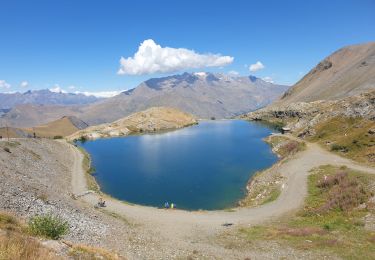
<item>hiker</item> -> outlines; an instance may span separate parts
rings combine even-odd
[[[103,207],[105,207],[105,205],[106,207],[105,202],[102,197],[100,197],[98,202],[98,206]]]
[[[167,209],[170,207],[168,202],[165,202],[164,206],[166,210]]]
[[[170,208],[173,209],[174,209],[175,206],[174,203],[171,203],[171,204]]]

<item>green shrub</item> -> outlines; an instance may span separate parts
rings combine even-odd
[[[346,146],[337,144],[333,144],[331,147],[331,150],[334,151],[348,152],[348,148]]]
[[[53,139],[62,139],[64,138],[60,135],[56,135],[58,136],[54,136]]]
[[[78,140],[83,144],[88,140],[86,136],[82,135]]]
[[[68,233],[69,229],[69,227],[68,222],[67,222],[56,216],[54,216],[47,214],[49,215],[34,216],[36,217],[31,218],[28,224],[29,224],[29,230],[35,235],[43,236],[48,238],[55,239],[55,240]]]
[[[10,153],[11,153],[10,149],[7,147],[5,147],[3,148],[5,152]]]

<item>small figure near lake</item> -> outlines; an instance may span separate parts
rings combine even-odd
[[[170,208],[170,206],[168,202],[165,202],[164,207],[166,209]]]
[[[106,202],[102,199],[104,198],[100,197],[98,203],[97,202],[98,207],[106,207]]]

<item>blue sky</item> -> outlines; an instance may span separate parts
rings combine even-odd
[[[293,84],[305,73],[323,58],[342,46],[375,40],[375,0],[331,1],[195,1],[113,1],[75,0],[35,1],[0,0],[0,92],[23,91],[30,89],[52,88],[56,84],[65,90],[74,91],[89,91],[93,92],[128,89],[134,87],[145,79],[178,73],[182,71],[203,71],[224,72],[235,71],[242,75],[252,74],[259,77],[271,77],[276,83]],[[193,50],[202,64],[216,64],[216,67],[191,68],[191,60],[184,60],[179,63],[177,72],[171,71],[170,64],[161,72],[156,69],[152,73],[134,60],[125,64],[140,69],[129,73],[129,68],[124,70],[124,75],[119,75],[120,57],[131,58],[138,50],[139,45],[147,39],[152,39],[154,43],[162,47],[181,48]],[[205,61],[213,57],[209,53],[232,57],[233,61],[226,59],[221,63],[217,60]],[[263,64],[264,68],[254,72],[249,72],[249,66],[259,61]],[[166,55],[174,55],[176,50],[169,50]],[[154,65],[151,60],[149,68]],[[24,87],[20,86],[22,80]]]

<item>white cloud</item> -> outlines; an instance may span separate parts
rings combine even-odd
[[[4,80],[0,80],[0,89],[8,89],[12,86]]]
[[[262,79],[262,80],[270,83],[274,83],[274,81],[271,77],[267,76],[263,78]]]
[[[66,91],[61,88],[58,84],[55,84],[54,87],[49,89],[51,92],[58,93],[67,93]]]
[[[28,87],[29,84],[28,81],[23,81],[20,83],[20,87],[24,88]]]
[[[181,48],[162,47],[154,42],[151,38],[142,42],[133,57],[129,57],[127,58],[121,57],[120,62],[120,69],[118,70],[118,74],[123,75],[142,75],[156,73],[161,73],[172,72],[180,70],[195,68],[212,67],[218,67],[227,65],[233,62],[234,58],[230,56],[223,56],[219,54],[199,54],[192,50]]]
[[[52,92],[57,93],[65,93],[82,94],[86,96],[94,96],[100,98],[107,98],[112,97],[119,94],[125,90],[107,91],[100,91],[96,92],[84,91],[77,91],[71,92],[77,88],[77,87],[73,85],[71,85],[67,87],[70,91],[67,91],[62,88],[59,84],[55,84],[52,88],[48,89]]]
[[[122,91],[108,91],[90,92],[86,91],[84,92],[76,91],[73,93],[78,94],[83,94],[87,96],[93,96],[101,98],[107,98],[115,96],[119,94],[125,90],[120,90]]]
[[[255,72],[259,70],[263,69],[266,67],[259,61],[258,60],[255,64],[251,64],[249,67],[249,69],[251,72]]]
[[[231,76],[239,76],[240,75],[239,72],[232,70],[227,73]]]

